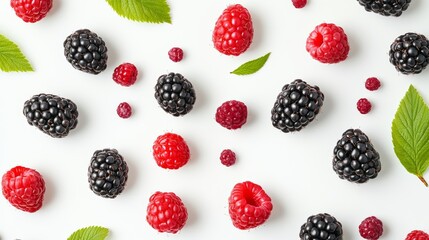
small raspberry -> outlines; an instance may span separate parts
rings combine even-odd
[[[5,198],[15,207],[23,211],[30,212],[35,212],[41,208],[43,203],[44,196],[45,190],[45,183],[43,178],[40,173],[35,170],[20,166],[16,166],[4,174],[2,178],[2,192]]]
[[[371,111],[372,106],[368,99],[364,98],[360,98],[362,99],[359,99],[357,103],[357,107],[358,111],[362,114],[366,114]]]
[[[254,228],[264,223],[269,217],[273,207],[271,199],[265,192],[262,187],[250,181],[245,182],[236,184],[234,187],[228,200],[229,202],[229,213],[233,223],[233,225],[239,229],[245,230],[246,229]]]
[[[170,49],[168,53],[170,59],[174,62],[180,62],[183,58],[183,50],[181,48],[175,47],[171,49]]]
[[[232,5],[226,8],[216,22],[215,27],[213,31],[212,40],[216,49],[220,52],[227,55],[232,55],[237,56],[241,54],[247,50],[252,42],[254,33],[252,19],[250,14],[246,8],[239,4],[235,4],[237,5]]]
[[[292,2],[295,8],[301,8],[305,7],[306,3],[307,5],[307,0],[292,0]]]
[[[147,213],[146,220],[152,227],[160,232],[164,232],[171,233],[175,234],[185,226],[188,217],[187,210],[181,199],[175,194],[171,192],[156,192],[149,198],[149,203],[147,209]]]
[[[347,36],[342,28],[331,23],[323,23],[319,25],[312,31],[307,39],[306,45],[306,49],[310,54],[313,58],[323,63],[337,63],[346,59],[348,55],[349,51],[349,46]]]
[[[429,240],[429,235],[426,233],[420,230],[414,230],[407,235],[405,240]]]
[[[232,130],[240,128],[246,123],[247,119],[247,106],[242,102],[234,100],[229,101],[225,102],[220,106],[217,109],[215,117],[216,121],[217,122],[222,126],[228,129]]]
[[[50,10],[52,7],[52,0],[11,0],[10,4],[11,6],[15,11],[16,15],[22,19],[23,21],[33,23],[38,21],[44,18]]]
[[[220,159],[222,164],[228,167],[234,164],[235,164],[236,159],[236,155],[235,154],[232,150],[228,149],[221,151]]]
[[[378,89],[381,85],[380,81],[375,77],[371,77],[366,80],[365,85],[366,89],[371,90],[369,91],[374,91]]]
[[[383,225],[381,221],[377,218],[373,216],[372,216],[363,220],[359,226],[359,232],[361,236],[365,239],[372,240],[376,240],[380,238],[380,237],[383,233]]]
[[[136,81],[138,73],[136,66],[130,63],[124,63],[115,68],[115,69],[112,77],[115,82],[123,86],[127,87],[133,85]]]
[[[119,117],[124,118],[129,118],[132,114],[132,109],[130,105],[126,102],[123,102],[119,104],[117,108],[117,113]]]
[[[173,133],[166,133],[166,134],[159,136],[156,140],[153,145],[153,156],[156,161],[157,165],[163,168],[168,169],[177,169],[185,165],[189,161],[190,157],[190,152],[188,146],[184,140],[181,136]]]

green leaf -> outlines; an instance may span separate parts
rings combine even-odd
[[[104,240],[107,236],[109,232],[110,231],[106,228],[98,226],[89,226],[91,227],[82,228],[74,232],[67,240]]]
[[[395,153],[401,163],[409,173],[416,175],[427,187],[428,185],[423,176],[424,173],[429,166],[429,108],[425,103],[423,99],[411,84],[404,98],[401,101],[392,124],[392,137]]]
[[[4,36],[0,34],[0,70],[7,72],[25,72],[34,71],[32,67],[17,45],[13,42]]]
[[[159,23],[171,23],[170,8],[166,0],[106,0],[115,11],[121,16],[131,20],[140,22]]]
[[[247,75],[252,74],[256,72],[262,68],[265,64],[269,57],[271,53],[271,52],[261,57],[247,62],[243,64],[233,71],[232,70],[231,74],[242,75]]]

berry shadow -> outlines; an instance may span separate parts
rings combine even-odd
[[[417,9],[422,9],[421,6],[422,1],[418,0],[415,0],[411,2],[407,10],[402,13],[404,15],[410,15],[410,16],[415,13],[413,12],[419,10]]]
[[[390,174],[392,172],[390,171],[392,166],[391,161],[388,161],[387,157],[388,155],[386,150],[384,147],[385,145],[380,143],[379,139],[375,138],[371,138],[371,136],[369,136],[370,140],[371,141],[373,145],[375,150],[379,153],[380,157],[381,166],[381,170],[378,177],[377,178],[381,177],[380,174],[384,178]]]
[[[126,162],[129,170],[128,175],[128,177],[126,185],[126,190],[124,191],[132,191],[133,187],[136,183],[138,179],[139,174],[138,172],[138,168],[135,164],[134,166],[134,161],[129,161],[131,160],[127,157],[128,158],[123,157]]]
[[[258,114],[254,111],[253,110],[248,108],[248,111],[246,123],[241,127],[243,128],[252,127],[252,125],[258,121]],[[239,130],[238,128],[237,130]]]
[[[192,168],[192,165],[194,165],[198,163],[198,160],[200,156],[198,149],[192,140],[193,139],[185,139],[186,142],[190,150],[190,159],[188,163],[185,165],[190,165]]]
[[[85,108],[81,108],[80,106],[84,106],[86,105],[79,101],[77,101],[75,102],[78,107],[77,110],[79,114],[77,120],[78,118],[78,122],[75,129],[71,130],[70,130],[69,134],[70,136],[74,136],[76,134],[80,134],[78,133],[84,131],[88,123],[86,118],[87,114],[84,113],[86,113]]]
[[[262,18],[261,19],[257,13],[258,12],[251,12],[252,21],[253,25],[253,28],[257,30],[256,34],[254,34],[252,43],[251,44],[249,48],[249,50],[255,50],[259,48],[259,46],[261,46],[263,42],[263,36],[266,36],[264,31],[265,27],[264,29]]]
[[[52,4],[52,7],[50,11],[49,12],[46,17],[48,17],[54,19],[54,18],[56,14],[61,14],[56,12],[59,12],[62,6],[61,4],[62,4],[61,0],[54,0]],[[51,16],[52,14],[52,18]]]
[[[197,209],[193,208],[194,204],[192,204],[192,200],[185,197],[180,197],[186,207],[188,215],[188,219],[187,219],[185,227],[186,229],[190,229],[194,226],[197,226],[199,221],[198,220],[198,213]]]
[[[287,211],[286,210],[285,205],[281,204],[285,201],[281,201],[282,198],[278,196],[277,196],[275,191],[267,191],[272,201],[273,207],[272,213],[269,219],[267,220],[270,222],[281,221],[281,219],[285,216]]]
[[[45,182],[45,192],[44,197],[43,204],[42,208],[48,206],[53,200],[55,196],[55,193],[56,189],[54,184],[53,186],[54,181],[52,180],[48,174],[43,174],[43,178]]]
[[[192,113],[192,111],[199,111],[200,108],[201,110],[207,101],[205,97],[206,97],[206,94],[203,93],[207,91],[204,91],[202,82],[196,81],[195,80],[199,79],[202,81],[204,81],[204,76],[189,74],[189,78],[188,76],[185,76],[192,84],[194,88],[195,92],[195,102],[193,108],[190,113]]]

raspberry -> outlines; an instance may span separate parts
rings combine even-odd
[[[236,155],[235,154],[232,150],[228,149],[221,151],[220,159],[222,164],[228,167],[234,164],[235,164],[236,159]]]
[[[365,239],[372,240],[376,240],[380,238],[380,237],[383,233],[383,225],[381,221],[375,217],[371,216],[363,220],[359,226],[359,232],[361,236]]]
[[[16,166],[4,174],[2,178],[2,192],[5,198],[15,207],[23,211],[30,212],[35,212],[41,208],[43,203],[44,196],[45,190],[45,183],[43,178],[40,173],[33,169],[28,168],[20,166]]]
[[[268,219],[273,208],[272,204],[271,199],[265,192],[262,187],[250,181],[245,182],[236,184],[234,187],[228,200],[229,202],[229,213],[232,220],[233,225],[239,229],[245,230],[246,229],[254,228],[264,223]]]
[[[166,133],[166,134],[159,136],[156,140],[153,145],[153,156],[156,161],[157,165],[163,168],[168,169],[177,169],[185,165],[189,161],[190,157],[190,152],[188,146],[184,140],[181,136],[173,133]]]
[[[181,199],[174,193],[170,192],[156,192],[149,198],[149,203],[147,209],[147,213],[146,220],[152,227],[160,232],[164,232],[171,233],[175,234],[185,226],[188,217],[187,210]]]
[[[174,62],[180,62],[183,58],[183,50],[181,48],[175,47],[171,49],[170,49],[168,53],[170,59]]]
[[[130,105],[126,102],[123,102],[119,104],[117,108],[117,113],[119,117],[124,118],[129,118],[132,114],[132,109]]]
[[[307,0],[292,0],[292,2],[295,8],[301,8],[305,7],[306,3],[307,5]]]
[[[52,0],[11,0],[10,4],[11,6],[15,11],[16,15],[22,19],[23,21],[33,23],[38,21],[44,18],[50,10],[52,7]]]
[[[369,91],[374,91],[378,89],[381,85],[380,81],[375,77],[371,77],[366,80],[365,85],[366,89],[371,90]]]
[[[216,121],[217,122],[222,126],[228,129],[232,130],[240,128],[246,123],[247,119],[247,106],[242,102],[234,100],[229,101],[225,102],[220,106],[217,109],[215,117]]]
[[[349,46],[347,36],[342,28],[331,23],[323,23],[319,25],[312,31],[307,39],[306,45],[306,49],[310,54],[313,58],[323,63],[337,63],[342,61],[346,59],[348,55],[349,51]]]
[[[368,99],[364,98],[360,98],[362,99],[359,99],[357,103],[357,107],[358,111],[362,114],[366,114],[371,111],[372,106]]]
[[[246,8],[239,4],[235,4],[237,5],[232,5],[226,8],[218,19],[216,23],[213,31],[212,40],[216,49],[220,52],[227,55],[232,55],[237,56],[241,54],[247,50],[252,42],[254,33],[252,19],[250,14]]]
[[[407,235],[405,240],[429,240],[429,235],[426,233],[420,230],[414,230]]]
[[[115,69],[112,77],[115,82],[123,86],[127,87],[133,85],[136,81],[138,73],[136,66],[130,63],[124,63],[115,68]]]

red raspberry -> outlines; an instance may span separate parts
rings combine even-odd
[[[132,114],[132,109],[130,105],[126,102],[123,102],[119,104],[117,108],[117,113],[119,117],[124,118],[129,118]]]
[[[16,15],[22,19],[23,21],[33,23],[38,21],[44,18],[52,7],[52,0],[11,0],[10,4],[11,6],[15,11]]]
[[[190,152],[188,146],[184,140],[181,136],[173,133],[166,133],[166,134],[159,136],[156,140],[153,145],[153,156],[156,161],[158,166],[167,169],[177,169],[185,165],[189,161],[190,157]]]
[[[115,82],[123,86],[128,86],[126,87],[133,85],[136,81],[138,73],[138,71],[134,64],[128,63],[124,63],[115,68],[115,69],[112,77]]]
[[[168,53],[170,59],[174,62],[180,62],[183,58],[183,50],[181,48],[175,47],[171,49],[170,49]]]
[[[372,106],[370,102],[366,98],[362,98],[360,99],[359,99],[357,103],[357,107],[358,111],[362,114],[366,114],[371,111]]]
[[[228,149],[221,151],[220,159],[222,164],[228,167],[234,164],[235,164],[236,159],[236,155],[235,154],[232,150]]]
[[[215,116],[216,122],[217,122],[222,126],[228,129],[232,129],[232,130],[240,128],[246,123],[247,119],[247,106],[242,102],[234,100],[224,102],[221,106],[217,108],[216,114]]]
[[[429,235],[426,233],[420,230],[414,230],[407,235],[405,240],[429,240]]]
[[[376,240],[380,238],[380,237],[383,233],[383,225],[381,221],[377,218],[373,216],[372,216],[363,220],[359,226],[359,232],[361,236],[365,239],[372,240]]]
[[[156,192],[150,197],[149,202],[147,209],[147,213],[146,220],[152,227],[160,232],[164,232],[171,233],[175,234],[185,226],[188,217],[187,210],[181,199],[178,196],[171,192]]]
[[[43,178],[40,173],[35,170],[20,166],[16,166],[3,175],[2,180],[2,190],[3,194],[8,201],[15,207],[23,211],[30,212],[35,212],[42,207],[45,190],[45,183]]]
[[[307,5],[307,0],[292,0],[292,2],[295,8],[301,8],[305,7],[306,3]]]
[[[256,184],[249,181],[244,182],[236,184],[233,189],[229,198],[229,213],[232,220],[234,226],[238,228],[243,230],[253,228],[258,226],[264,223],[269,217],[273,207],[271,199],[265,192],[262,187]]]
[[[249,47],[252,42],[254,33],[252,21],[251,16],[247,9],[239,4],[235,4],[237,5],[232,5],[226,8],[216,22],[215,27],[213,31],[212,40],[216,49],[220,52],[227,55],[232,55],[237,56],[246,51]]]
[[[374,91],[378,89],[381,85],[380,81],[376,78],[375,77],[371,77],[366,80],[365,85],[366,89],[371,90],[369,91]]]
[[[307,39],[306,45],[306,49],[311,55],[315,59],[323,63],[337,63],[346,59],[348,55],[349,51],[349,46],[347,36],[341,27],[335,25],[330,23],[323,23],[319,25],[312,31]]]

